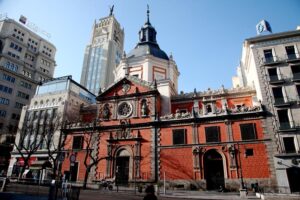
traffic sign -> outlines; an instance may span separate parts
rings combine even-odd
[[[74,154],[73,153],[70,157],[70,162],[73,163],[76,161],[76,155]]]

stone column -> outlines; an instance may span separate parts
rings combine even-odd
[[[140,153],[141,143],[140,141],[136,141],[135,146],[135,155],[134,159],[135,163],[135,176],[136,178],[140,178],[140,161],[141,157]]]
[[[106,159],[106,172],[105,177],[111,177],[112,165],[112,157],[113,159],[112,154],[112,145],[109,143],[108,142],[107,149],[108,151]]]

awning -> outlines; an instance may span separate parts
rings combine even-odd
[[[18,157],[17,165],[20,166],[24,166],[24,160],[21,156],[19,159]],[[35,157],[30,157],[29,161],[28,162],[29,167],[32,163],[32,162],[37,160],[37,158]]]
[[[29,168],[32,169],[41,169],[52,168],[52,165],[50,161],[46,161],[42,160],[41,161],[35,160],[37,161],[33,161]]]

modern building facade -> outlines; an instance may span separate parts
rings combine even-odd
[[[257,97],[266,107],[268,114],[266,119],[264,138],[271,138],[274,142],[268,146],[268,151],[273,160],[271,171],[277,178],[277,184],[280,192],[300,192],[300,138],[299,134],[300,122],[300,86],[299,82],[300,78],[300,58],[299,54],[300,48],[300,29],[291,31],[273,34],[269,34],[246,39],[243,45],[242,56],[238,71],[239,77],[233,85],[248,86],[253,86],[257,92]]]
[[[85,50],[84,58],[81,77],[80,83],[90,91],[96,95],[101,87],[103,90],[113,83],[115,78],[113,72],[119,63],[123,52],[124,38],[124,30],[123,30],[111,11],[110,15],[107,17],[99,19],[99,21],[95,22],[92,29],[92,34],[90,42],[87,46]]]
[[[32,154],[30,157],[29,169],[38,177],[42,179],[50,178],[45,171],[43,172],[42,165],[48,161],[53,162],[50,157],[56,158],[58,151],[58,144],[62,143],[64,139],[61,135],[61,129],[63,126],[64,122],[78,121],[78,114],[81,107],[95,103],[95,96],[79,84],[73,80],[71,76],[66,76],[64,77],[56,78],[37,87],[36,93],[28,106],[23,107],[19,125],[19,130],[17,134],[16,141],[20,148],[24,147],[24,156],[22,157],[20,153],[15,147],[13,151],[8,171],[8,176],[14,177],[18,177],[20,170],[20,168],[24,166],[24,157],[28,156],[25,150]],[[38,145],[37,149],[35,151],[35,145]],[[52,143],[47,143],[49,139]]]
[[[30,100],[35,93],[37,85],[42,81],[53,78],[55,66],[55,57],[56,49],[54,45],[45,39],[31,31],[22,24],[8,18],[0,19],[0,150],[0,170],[7,169],[9,152],[5,146],[14,142],[15,133],[16,133],[23,105],[29,105]]]
[[[84,181],[86,169],[85,161],[96,164],[91,168],[88,181],[98,181],[104,178],[113,179],[118,184],[132,185],[137,183],[141,184],[161,182],[165,179],[169,187],[200,188],[206,190],[216,190],[221,186],[231,190],[237,190],[242,187],[257,183],[261,186],[268,186],[272,185],[270,169],[270,161],[267,152],[267,147],[271,141],[264,137],[265,127],[264,120],[265,112],[261,104],[256,97],[256,91],[251,87],[232,89],[207,90],[209,91],[177,94],[177,83],[179,72],[172,56],[168,56],[160,49],[156,39],[156,31],[149,22],[149,10],[147,21],[140,31],[139,44],[127,55],[123,55],[121,62],[115,71],[118,78],[115,83],[105,90],[98,93],[96,105],[84,107],[81,111],[81,122],[68,125],[63,131],[68,137],[65,149],[69,152],[62,166],[63,173],[70,174],[69,181]],[[92,145],[86,142],[93,141]],[[92,159],[89,155],[94,155]]]

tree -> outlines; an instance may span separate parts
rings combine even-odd
[[[101,137],[101,133],[95,130],[96,126],[96,120],[94,120],[94,122],[89,124],[89,127],[85,130],[83,134],[85,150],[84,159],[84,163],[86,170],[85,169],[85,174],[83,186],[83,189],[86,189],[88,177],[91,170],[93,166],[97,165],[101,160],[105,159],[105,157],[100,157],[99,152],[100,145],[99,145]]]
[[[33,111],[35,112],[30,111],[25,114],[25,119],[21,123],[22,127],[20,131],[18,131],[17,137],[14,144],[15,148],[24,161],[24,164],[21,173],[22,174],[24,173],[25,169],[29,167],[29,162],[32,156],[38,151],[43,152],[48,154],[49,161],[51,161],[50,167],[52,167],[53,175],[55,178],[57,174],[58,164],[58,156],[64,146],[65,140],[61,132],[61,129],[63,125],[63,117],[64,117],[62,113],[57,114],[57,109],[49,109],[45,110]]]
[[[44,133],[43,129],[45,128],[44,124],[39,124],[38,121],[38,117],[37,113],[28,112],[25,116],[22,126],[22,128],[18,130],[17,136],[14,144],[15,148],[19,154],[22,158],[24,163],[20,175],[24,174],[25,169],[29,168],[29,162],[33,154],[37,152],[41,145],[43,140],[41,139],[44,137]]]
[[[43,143],[46,150],[47,150],[48,158],[51,163],[52,171],[52,178],[55,179],[60,172],[59,169],[59,164],[61,156],[63,156],[64,152],[63,151],[64,145],[65,147],[66,138],[63,134],[63,132],[61,131],[65,124],[63,121],[62,116],[57,116],[47,122],[47,127],[45,130],[45,134],[43,139]]]

